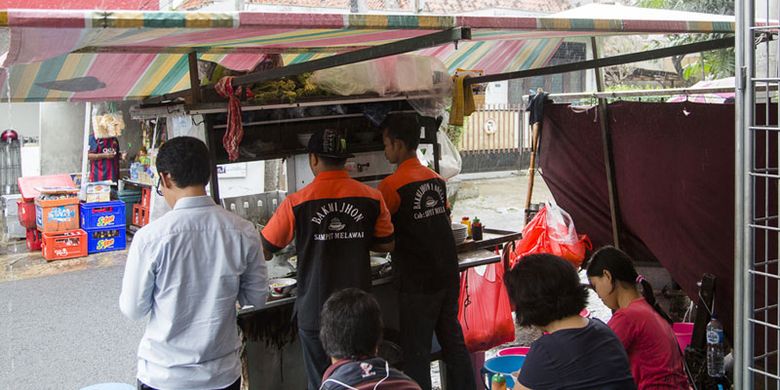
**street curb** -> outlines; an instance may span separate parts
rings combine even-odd
[[[492,179],[506,178],[510,177],[521,176],[527,176],[528,173],[527,170],[513,170],[511,171],[507,171],[485,172],[474,173],[460,174],[450,179],[450,181],[470,181]]]

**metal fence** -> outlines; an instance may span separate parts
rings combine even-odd
[[[458,146],[463,160],[463,173],[469,173],[485,171],[513,170],[522,168],[524,155],[530,147],[527,122],[522,105],[482,105],[465,120],[462,135]]]
[[[776,36],[778,29],[777,0],[736,0],[737,13],[737,123],[735,135],[736,149],[735,265],[735,389],[780,389],[780,311],[777,306],[780,299],[779,239],[780,235],[780,219],[778,213],[780,202],[779,186],[780,182],[780,145],[777,115],[778,102],[776,92],[769,92],[769,88],[780,86],[780,73],[777,66],[780,43]],[[774,34],[776,39],[767,41]]]

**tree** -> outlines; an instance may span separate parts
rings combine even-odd
[[[720,78],[733,76],[735,69],[735,52],[733,48],[729,48],[701,53],[699,61],[683,66],[683,60],[686,55],[673,56],[672,60],[676,70],[681,77],[692,82],[698,79],[711,78]],[[636,5],[642,7],[668,9],[683,11],[727,15],[734,15],[734,0],[637,0]],[[665,44],[675,46],[726,37],[726,34],[675,34],[658,41],[658,45]]]

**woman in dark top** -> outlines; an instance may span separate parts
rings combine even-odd
[[[620,341],[606,325],[597,319],[582,318],[579,314],[585,307],[588,295],[586,287],[582,286],[576,271],[570,263],[556,256],[547,254],[537,254],[524,257],[505,277],[505,283],[516,311],[517,323],[522,326],[534,326],[544,331],[545,335],[533,343],[517,379],[516,389],[575,389],[630,390],[637,389],[629,368],[628,357]]]

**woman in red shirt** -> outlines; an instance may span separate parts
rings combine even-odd
[[[599,296],[607,306],[616,311],[608,324],[621,341],[628,354],[632,373],[639,389],[685,389],[689,388],[682,354],[671,326],[671,319],[656,303],[652,287],[642,276],[638,275],[629,256],[615,247],[608,246],[600,249],[591,257],[587,270],[589,280]],[[640,284],[642,293],[639,292]]]

